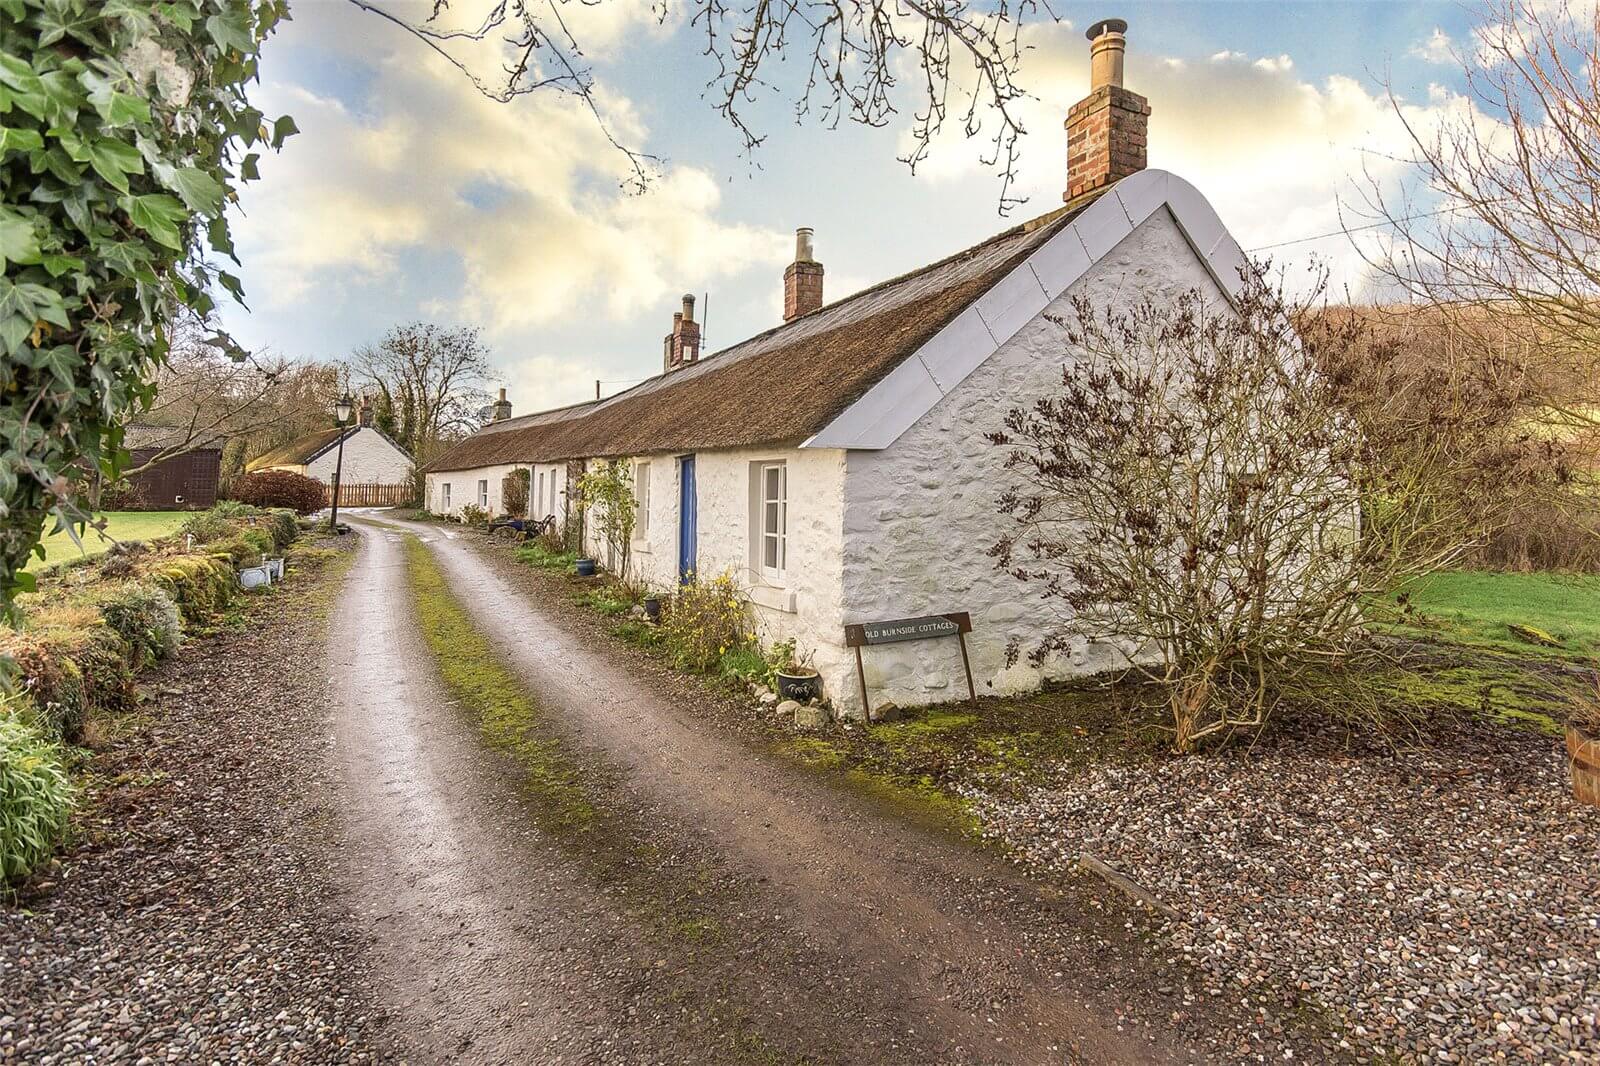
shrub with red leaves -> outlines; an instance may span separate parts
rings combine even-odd
[[[326,506],[326,488],[321,482],[293,472],[277,470],[264,470],[246,474],[234,479],[228,491],[228,498],[259,507],[280,507],[289,508],[303,515],[310,514]]]

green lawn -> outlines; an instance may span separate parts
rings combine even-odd
[[[1600,660],[1600,576],[1545,573],[1516,573],[1452,571],[1431,576],[1409,589],[1412,603],[1421,616],[1400,628],[1412,632],[1422,632],[1439,639],[1524,654],[1543,654],[1589,662]],[[1513,637],[1507,627],[1511,624],[1531,626],[1561,640],[1561,648],[1543,649]]]
[[[132,511],[126,512],[107,512],[104,516],[108,522],[105,533],[116,540],[149,540],[176,531],[194,511]],[[83,550],[79,549],[67,532],[47,533],[43,542],[46,554],[44,560],[32,559],[29,568],[35,570],[86,555],[95,555],[103,552],[111,546],[112,541],[93,529],[86,529],[81,535]]]

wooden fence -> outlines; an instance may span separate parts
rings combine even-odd
[[[347,483],[340,486],[338,503],[340,507],[364,507],[409,506],[415,503],[416,497],[415,486],[409,483],[399,484],[373,484]],[[324,496],[325,504],[332,504],[332,489],[325,486]]]

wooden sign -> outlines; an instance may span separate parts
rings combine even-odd
[[[964,635],[972,630],[970,614],[964,611],[951,613],[845,625],[845,645],[855,649],[856,659],[864,709],[870,714],[861,648],[867,646],[952,636],[958,637],[971,701],[976,705],[976,694]]]
[[[846,646],[857,647],[958,635],[971,631],[970,615],[965,611],[944,615],[931,615],[912,618],[846,625]]]

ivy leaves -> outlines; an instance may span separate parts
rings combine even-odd
[[[242,299],[238,279],[209,265],[208,253],[234,256],[224,209],[238,184],[257,178],[258,145],[278,149],[296,130],[291,118],[266,119],[247,99],[247,88],[256,78],[260,45],[287,11],[287,0],[0,0],[0,482],[0,613],[7,610],[47,510],[68,522],[84,517],[64,488],[88,466],[113,474],[123,459],[121,426],[147,404],[171,318],[184,310],[206,316],[218,287]]]

